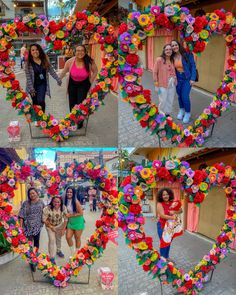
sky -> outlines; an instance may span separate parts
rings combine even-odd
[[[46,165],[50,168],[55,169],[56,167],[56,165],[54,161],[55,159],[55,154],[57,151],[64,152],[80,152],[85,151],[89,152],[96,151],[102,151],[100,150],[107,151],[115,151],[118,149],[116,148],[35,148],[36,160],[38,162]]]

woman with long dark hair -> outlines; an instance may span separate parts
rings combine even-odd
[[[75,56],[66,61],[64,68],[60,74],[60,78],[63,79],[67,72],[69,72],[69,78],[67,90],[68,90],[70,112],[74,106],[83,102],[86,98],[90,88],[98,72],[97,66],[94,61],[87,53],[86,47],[83,45],[78,45],[75,49]],[[83,123],[78,123],[78,129],[83,127]]]
[[[176,78],[173,55],[172,57],[173,52],[170,44],[166,44],[163,49],[161,56],[157,58],[154,65],[153,76],[154,84],[158,94],[159,100],[159,110],[163,112],[167,115],[171,114],[172,110],[173,103],[176,91]]]
[[[43,212],[44,204],[42,200],[40,200],[38,192],[34,187],[32,187],[28,189],[27,195],[28,197],[26,201],[24,201],[21,207],[20,211],[18,215],[20,223],[20,225],[23,229],[25,235],[28,239],[29,240],[33,242],[33,246],[39,249],[40,233],[43,226],[42,217]],[[32,271],[35,271],[35,267],[31,264],[30,265]]]
[[[68,213],[67,215],[68,221],[66,233],[66,239],[71,251],[72,256],[73,255],[75,251],[72,239],[74,235],[75,241],[76,251],[80,248],[81,244],[81,236],[84,229],[84,223],[83,210],[79,201],[76,197],[76,192],[74,188],[69,186],[66,190],[65,197],[65,205],[67,209]]]
[[[183,120],[183,123],[188,123],[190,119],[191,114],[190,93],[192,85],[195,83],[197,77],[196,66],[192,52],[187,52],[181,44],[176,40],[171,41],[171,46],[174,53],[174,63],[176,71],[177,81],[177,85],[176,89],[178,96],[179,108],[179,112],[176,119]]]
[[[157,202],[156,209],[158,221],[157,224],[157,230],[160,241],[160,253],[163,258],[169,259],[170,246],[173,239],[174,238],[182,234],[182,230],[181,223],[179,219],[178,214],[182,213],[181,205],[181,201],[174,201],[174,195],[173,191],[169,188],[163,188],[158,192],[157,197]]]
[[[45,207],[43,211],[43,222],[45,223],[47,232],[48,233],[49,241],[48,245],[49,253],[52,262],[55,263],[55,257],[56,255],[64,259],[64,255],[61,250],[61,238],[65,233],[65,231],[68,219],[67,218],[67,210],[63,203],[62,199],[58,196],[54,196],[51,200],[48,206]]]
[[[44,52],[42,48],[39,44],[35,43],[35,44],[30,45],[28,60],[25,66],[26,82],[26,91],[32,96],[33,105],[37,105],[41,106],[43,111],[45,112],[45,97],[47,94],[50,98],[49,75],[49,74],[56,80],[59,87],[62,83],[60,79],[51,65],[47,56]]]

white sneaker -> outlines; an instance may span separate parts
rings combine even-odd
[[[184,116],[185,110],[184,109],[180,109],[178,114],[177,117],[178,120],[182,120]]]
[[[191,114],[186,112],[183,119],[183,123],[189,123],[190,117]]]

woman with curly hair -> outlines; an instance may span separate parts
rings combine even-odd
[[[174,202],[174,195],[173,191],[169,188],[163,188],[158,192],[157,197],[157,203],[156,208],[158,221],[157,224],[157,230],[160,241],[160,253],[163,258],[169,259],[170,246],[173,239],[174,238],[182,234],[182,227],[181,222],[179,216],[182,212],[181,206],[181,202],[176,200]]]
[[[75,105],[82,103],[86,98],[90,88],[98,72],[97,66],[92,58],[88,54],[85,45],[78,45],[75,49],[75,56],[67,60],[63,69],[60,75],[61,80],[69,72],[69,78],[67,87],[69,99],[69,107],[71,111]],[[77,125],[78,129],[83,128],[83,121]]]

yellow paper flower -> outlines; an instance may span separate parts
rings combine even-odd
[[[139,244],[138,242],[138,249],[143,250],[144,250],[148,249],[148,245],[144,242],[140,242]]]
[[[226,195],[227,194],[231,194],[232,192],[232,187],[227,187],[225,190]]]
[[[145,26],[149,24],[150,20],[149,16],[144,14],[142,14],[138,17],[138,21],[141,26]]]
[[[139,45],[141,41],[139,36],[136,34],[132,35],[132,38],[131,39],[133,44],[137,46]]]
[[[139,197],[141,197],[143,194],[143,192],[140,186],[136,186],[134,189],[134,194]]]
[[[233,35],[227,35],[225,38],[226,42],[232,42],[234,38]]]
[[[11,170],[9,170],[8,173],[8,178],[14,178],[14,172]]]
[[[156,107],[152,107],[149,112],[149,115],[152,116],[155,114],[156,114],[157,110]]]
[[[109,46],[105,47],[105,51],[108,53],[114,52],[113,51],[113,46],[111,45],[107,45]]]
[[[128,214],[129,209],[125,206],[122,204],[120,204],[119,209],[121,213],[125,215]]]
[[[57,38],[62,39],[63,39],[65,35],[63,31],[60,30],[56,32],[56,34]]]
[[[206,191],[208,188],[208,184],[204,182],[201,182],[199,186],[200,190],[202,191]]]
[[[230,24],[229,25],[233,22],[233,17],[232,13],[228,12],[227,14],[226,12],[226,21],[225,19],[226,24]]]
[[[46,114],[43,114],[42,119],[44,121],[46,121],[48,117],[47,116]]]
[[[141,104],[146,102],[146,100],[142,94],[139,95],[135,97],[135,102]]]
[[[206,39],[209,37],[209,32],[206,30],[202,30],[199,34],[201,38],[205,40]]]
[[[96,25],[100,23],[100,18],[98,16],[94,16],[94,24]]]
[[[151,174],[151,170],[148,168],[143,168],[140,173],[140,175],[143,177],[141,178],[147,179]]]
[[[90,15],[89,17],[88,15],[87,21],[88,19],[88,23],[94,24],[95,18],[95,16],[94,15]]]

